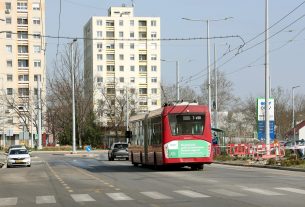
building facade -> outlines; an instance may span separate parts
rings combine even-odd
[[[160,108],[161,104],[161,93],[160,42],[160,17],[134,17],[134,7],[121,6],[123,7],[111,7],[108,11],[108,16],[93,16],[84,27],[84,62],[86,86],[87,93],[92,95],[92,106],[97,115],[99,121],[106,125],[114,116],[116,120],[121,118],[115,116],[119,113],[124,114],[125,118],[132,113],[141,113]]]
[[[42,103],[45,99],[45,21],[45,0],[5,0],[0,2],[0,56],[1,103],[0,110],[0,133],[1,138],[0,142],[1,146],[13,144],[24,144],[32,146],[31,137],[37,133],[37,100],[38,88],[41,89]],[[41,83],[39,87],[37,82]]]

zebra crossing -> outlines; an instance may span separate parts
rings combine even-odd
[[[230,190],[222,189],[208,189],[203,193],[188,189],[184,190],[176,190],[171,192],[163,193],[155,191],[148,191],[138,192],[138,194],[144,196],[145,198],[157,200],[167,200],[184,197],[186,198],[199,199],[207,199],[214,196],[218,194],[229,197],[234,197],[251,196],[255,194],[262,196],[282,196],[287,195],[298,194],[305,195],[305,189],[300,189],[288,187],[275,187],[269,190],[265,189],[245,187],[243,186],[239,186],[240,188],[234,191]],[[107,198],[113,201],[131,201],[135,200],[129,193],[117,192],[115,193],[103,193]],[[77,203],[82,202],[95,202],[99,199],[101,199],[100,196],[85,194],[70,194],[72,200]],[[56,196],[52,195],[46,195],[44,196],[36,196],[34,200],[37,205],[46,204],[53,204],[57,203]],[[18,199],[18,197],[13,197],[1,198],[0,194],[0,206],[13,206],[18,205],[19,202],[22,203],[21,199]],[[131,193],[134,195],[136,193]]]

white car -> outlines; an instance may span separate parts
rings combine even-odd
[[[13,166],[26,166],[30,167],[31,165],[31,158],[27,149],[25,148],[13,148],[9,150],[7,157],[7,168],[9,168]]]

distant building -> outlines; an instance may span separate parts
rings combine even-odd
[[[288,132],[286,132],[285,136],[289,139],[293,140],[294,138],[294,132],[295,134],[296,140],[300,140],[304,139],[305,141],[305,120],[301,122],[296,125],[295,128],[291,128]]]
[[[156,109],[161,107],[161,89],[160,85],[161,81],[160,54],[160,17],[135,17],[133,7],[121,6],[123,7],[111,7],[108,11],[108,16],[93,16],[86,24],[83,31],[84,35],[84,70],[85,68],[86,93],[92,97],[92,107],[98,116],[99,122],[105,125],[119,112],[115,112],[114,108],[118,107],[120,100],[127,100],[130,107],[133,105],[134,112],[145,112]],[[109,112],[110,107],[113,107],[113,111]],[[126,108],[126,102],[121,106]]]
[[[33,134],[36,134],[36,124],[37,104],[34,103],[37,101],[37,79],[41,76],[42,84],[42,98],[44,103],[45,95],[45,12],[45,0],[9,0],[0,2],[0,56],[0,84],[1,90],[0,95],[1,99],[0,114],[0,145],[21,144],[25,144],[30,145],[32,126],[33,122]]]

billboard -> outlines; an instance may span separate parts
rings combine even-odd
[[[265,99],[263,98],[257,98],[257,125],[258,135],[258,139],[262,141],[266,139],[265,136]],[[275,136],[274,129],[274,99],[270,98],[269,101],[269,122],[270,136],[270,140],[274,140]]]

